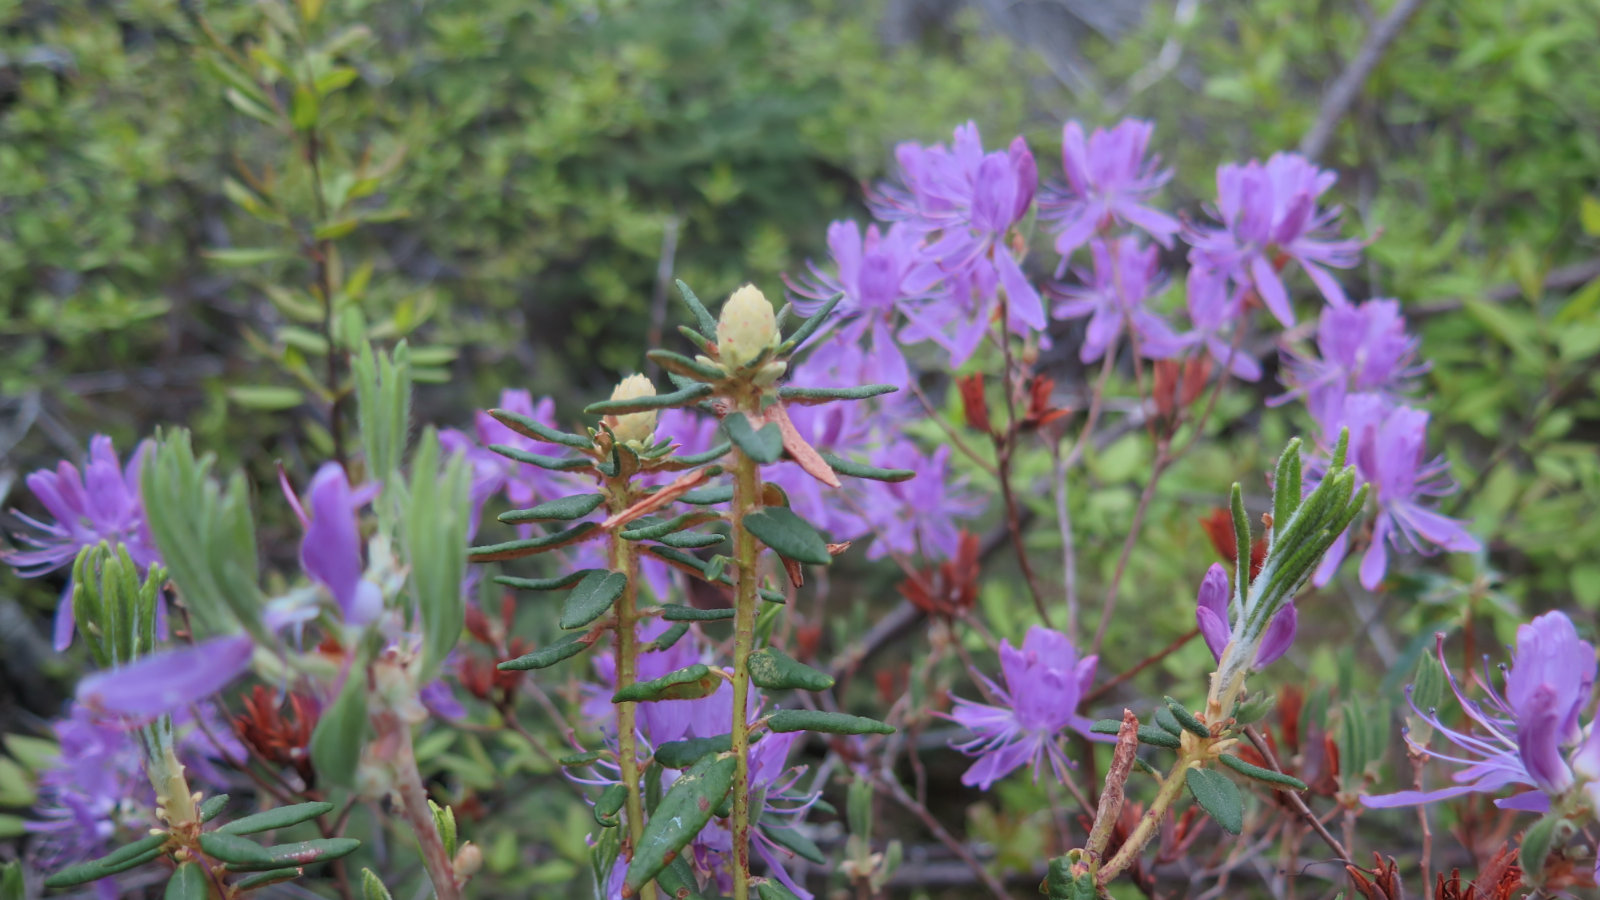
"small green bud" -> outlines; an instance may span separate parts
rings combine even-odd
[[[723,366],[730,371],[746,366],[777,341],[778,333],[774,309],[762,292],[753,285],[747,284],[735,291],[723,307],[716,331],[718,353]]]
[[[604,421],[612,430],[617,440],[626,444],[641,444],[650,441],[657,423],[657,410],[645,411],[605,417]],[[630,400],[656,396],[657,392],[652,382],[644,375],[636,374],[628,377],[619,383],[613,391],[610,399],[614,401]]]

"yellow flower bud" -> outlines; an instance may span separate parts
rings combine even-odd
[[[724,305],[716,328],[717,346],[721,363],[730,370],[747,365],[774,343],[778,338],[775,311],[760,289],[748,284],[735,291]]]
[[[650,440],[657,422],[657,410],[639,412],[605,417],[606,424],[610,426],[617,440],[624,443],[645,442]],[[645,375],[635,374],[626,378],[616,386],[611,396],[612,400],[629,400],[655,396],[657,392],[652,382]]]

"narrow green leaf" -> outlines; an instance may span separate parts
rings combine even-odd
[[[608,400],[591,404],[585,408],[585,413],[591,415],[618,415],[685,406],[711,395],[714,390],[710,384],[697,384],[674,392],[624,400]]]
[[[201,822],[206,823],[216,818],[225,808],[230,796],[226,794],[218,794],[208,798],[200,804],[199,811]]]
[[[1208,738],[1212,736],[1207,726],[1178,701],[1169,696],[1164,698],[1168,709],[1180,726],[1198,737]]]
[[[769,646],[753,653],[749,658],[748,669],[751,681],[759,687],[769,690],[787,690],[824,691],[833,687],[835,680],[832,676],[793,659],[777,648]]]
[[[607,828],[617,827],[621,822],[619,813],[627,798],[627,787],[619,782],[608,786],[601,794],[597,800],[593,809],[593,817],[597,824]]]
[[[0,867],[0,900],[27,900],[26,887],[20,862],[14,860]]]
[[[770,826],[764,823],[759,829],[764,835],[780,846],[817,865],[826,865],[828,860],[819,847],[796,827]]]
[[[801,345],[825,323],[833,310],[843,298],[843,293],[837,294],[825,301],[821,307],[801,324],[779,348],[779,354],[786,354]]]
[[[304,874],[303,868],[297,866],[272,869],[254,873],[238,880],[233,886],[237,888],[242,892],[250,891],[297,878]]]
[[[319,839],[266,847],[239,836],[211,832],[202,834],[199,839],[202,850],[208,855],[227,863],[234,871],[262,871],[327,861],[348,855],[360,846],[360,841],[348,838]]]
[[[164,849],[159,846],[127,858],[113,866],[105,866],[102,860],[95,860],[66,867],[44,879],[44,887],[58,889],[83,884],[138,867],[163,855]]]
[[[1274,515],[1273,529],[1274,543],[1282,536],[1284,530],[1301,504],[1302,476],[1299,438],[1294,438],[1289,443],[1280,457],[1274,479],[1274,493],[1273,497]]]
[[[288,386],[266,385],[236,385],[226,389],[227,396],[234,403],[245,408],[264,411],[281,411],[295,408],[303,404],[306,399],[305,395],[300,389]]]
[[[499,515],[498,520],[505,523],[514,523],[573,520],[581,518],[591,513],[604,502],[604,498],[600,493],[575,495],[550,501],[525,509],[508,511]]]
[[[636,893],[667,866],[670,857],[675,857],[709,822],[713,811],[732,787],[737,762],[730,757],[710,756],[697,763],[671,786],[648,821],[626,873],[624,886],[631,893]]]
[[[592,439],[585,436],[559,431],[521,414],[503,409],[490,409],[489,415],[518,434],[533,439],[578,449],[591,449],[593,445]]]
[[[904,482],[916,476],[914,470],[881,468],[861,463],[823,451],[821,456],[837,474],[864,479],[888,482]]]
[[[783,557],[797,562],[824,565],[832,562],[826,542],[816,529],[791,510],[784,507],[769,507],[743,518],[744,527],[764,544]]]
[[[779,882],[772,880],[766,880],[758,883],[756,889],[758,900],[799,900],[799,897]],[[769,836],[775,832],[763,830]],[[818,864],[826,864],[825,858]],[[781,829],[789,832],[794,829]]]
[[[558,548],[593,536],[600,526],[597,522],[582,522],[568,529],[538,537],[475,547],[469,551],[471,561],[482,562],[517,558]]]
[[[1179,737],[1157,726],[1140,726],[1138,730],[1138,738],[1141,743],[1168,749],[1179,749],[1181,745]],[[1121,720],[1110,719],[1102,719],[1094,722],[1090,729],[1092,733],[1116,735],[1120,732]]]
[[[225,824],[216,829],[218,833],[242,835],[289,827],[315,818],[332,811],[335,807],[334,803],[318,801],[285,806],[244,817]]]
[[[554,457],[536,453],[508,445],[500,444],[492,444],[487,448],[491,451],[514,461],[536,466],[551,471],[571,471],[586,468],[591,468],[595,465],[594,460],[586,456],[562,457]]]
[[[680,354],[661,349],[654,349],[647,352],[646,356],[666,370],[696,380],[706,382],[716,382],[727,378],[727,373],[714,365],[710,365]]]
[[[1156,707],[1154,714],[1155,724],[1163,730],[1175,736],[1179,736],[1183,729],[1171,712],[1165,706]]]
[[[742,413],[732,411],[722,421],[722,430],[733,444],[759,464],[772,464],[782,457],[783,449],[783,440],[781,431],[776,423],[768,423],[758,430],[752,427],[749,418]]]
[[[691,490],[679,497],[679,501],[696,505],[712,505],[730,502],[733,495],[733,487],[729,485],[721,485]]]
[[[571,754],[558,758],[557,762],[564,767],[581,767],[589,765],[607,755],[604,751],[597,750],[592,750]]]
[[[319,98],[312,85],[301,85],[295,90],[292,101],[292,123],[295,129],[301,131],[306,131],[314,127],[317,123],[319,110]]]
[[[895,732],[893,726],[873,719],[841,713],[816,710],[786,709],[772,713],[768,718],[768,727],[775,733],[785,733],[799,731],[809,731],[834,734],[891,734]]]
[[[574,585],[590,573],[603,570],[591,569],[583,569],[555,577],[538,579],[509,576],[495,576],[494,581],[499,584],[519,590],[544,591],[568,588]]]
[[[708,755],[729,752],[731,748],[731,733],[707,738],[694,738],[664,743],[654,751],[654,759],[661,766],[670,769],[687,769]]]
[[[735,617],[736,610],[732,608],[701,609],[682,605],[670,604],[663,606],[663,618],[668,621],[682,622],[731,620]]]
[[[163,895],[166,900],[209,900],[211,895],[209,881],[204,870],[197,863],[190,861],[179,865],[170,878]]]
[[[705,900],[698,892],[698,881],[690,864],[683,856],[677,857],[656,876],[656,883],[662,889],[664,896],[676,900]]]
[[[1240,835],[1243,825],[1243,799],[1237,787],[1225,776],[1212,770],[1201,768],[1189,768],[1185,774],[1185,783],[1197,804],[1204,810],[1229,834]]]
[[[581,628],[591,623],[608,611],[627,587],[627,577],[624,573],[596,570],[585,576],[566,598],[559,624],[562,629],[569,630]]]
[[[666,546],[683,549],[699,549],[723,543],[726,539],[724,535],[715,533],[683,531],[661,537],[657,540]]]
[[[352,787],[368,727],[366,683],[362,673],[365,667],[353,667],[333,704],[320,717],[310,741],[311,757],[320,785]]]
[[[613,703],[632,702],[646,702],[668,700],[690,700],[703,698],[715,692],[723,680],[721,675],[712,671],[707,665],[697,663],[668,673],[657,678],[628,685],[615,692],[612,699]]]
[[[361,879],[363,900],[393,900],[392,896],[378,875],[369,868],[363,868]]]
[[[644,652],[659,652],[670,648],[687,633],[690,627],[687,622],[678,622],[672,626],[643,648]]]
[[[295,258],[289,251],[278,248],[218,248],[204,251],[202,255],[207,259],[226,266],[247,266]]]
[[[1559,814],[1549,813],[1527,828],[1522,836],[1519,849],[1519,865],[1528,884],[1533,885],[1542,884],[1544,880],[1544,871],[1551,851],[1563,841],[1558,838],[1558,832],[1566,832],[1570,828]]]
[[[716,331],[716,320],[695,294],[683,280],[678,279],[674,281],[680,296],[695,318],[699,329],[703,336],[709,340],[714,340]]]
[[[723,442],[706,451],[694,454],[674,454],[670,460],[679,468],[691,468],[715,461],[726,455],[731,448],[731,443]],[[715,488],[707,488],[700,491],[715,491],[721,489]],[[679,497],[682,502],[696,502],[684,500],[684,497]],[[727,489],[731,492],[731,486]]]
[[[779,398],[797,405],[810,405],[843,400],[861,400],[896,392],[899,388],[885,384],[869,384],[860,386],[850,387],[828,388],[785,386],[779,389]]]
[[[679,531],[721,518],[717,513],[697,510],[679,515],[668,520],[654,520],[647,522],[640,520],[634,527],[620,532],[621,537],[629,541],[650,540],[657,540]]]
[[[1252,545],[1251,528],[1242,498],[1242,486],[1237,482],[1232,485],[1230,497],[1230,508],[1236,543],[1236,559],[1233,586],[1237,596],[1244,597],[1249,596],[1251,551]]]
[[[1298,791],[1308,790],[1308,785],[1299,779],[1289,775],[1253,765],[1235,756],[1223,755],[1218,758],[1224,765],[1246,777],[1271,784],[1277,787],[1289,788]]]

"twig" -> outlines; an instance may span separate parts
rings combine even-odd
[[[873,782],[906,810],[916,816],[929,831],[954,854],[961,859],[991,894],[998,900],[1009,900],[1010,895],[1004,885],[991,873],[984,866],[963,843],[950,834],[930,811],[907,794],[902,786],[891,777],[873,777]]]
[[[1559,291],[1578,287],[1600,277],[1600,257],[1554,268],[1549,271],[1542,284],[1544,290]],[[1408,306],[1405,311],[1411,318],[1415,319],[1458,310],[1463,306],[1462,298],[1447,298]],[[1504,302],[1522,295],[1523,288],[1517,283],[1504,283],[1485,289],[1478,298],[1490,302]]]
[[[1146,668],[1165,658],[1180,649],[1200,634],[1198,628],[1194,628],[1153,655],[1141,661],[1131,668],[1119,674],[1088,693],[1081,701],[1080,706],[1085,706],[1103,697],[1116,687],[1130,679]]]
[[[1366,81],[1386,50],[1425,0],[1398,0],[1385,17],[1374,26],[1356,55],[1325,94],[1315,122],[1301,142],[1300,153],[1314,161],[1321,156],[1332,136],[1333,132],[1359,94]]]
[[[1288,798],[1302,818],[1342,861],[1350,862],[1350,855],[1344,844],[1332,835],[1306,804],[1304,800],[1296,791],[1281,791],[1282,795]],[[1273,752],[1254,726],[1245,726],[1245,734],[1272,770],[1281,774],[1282,770]]]
[[[680,219],[675,213],[668,216],[664,224],[661,250],[658,262],[647,336],[647,347],[659,347],[664,345],[663,336],[668,294],[674,267],[680,229]],[[645,364],[648,372],[653,373],[657,366],[652,360]]]

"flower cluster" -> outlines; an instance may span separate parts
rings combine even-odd
[[[1036,625],[1029,629],[1020,649],[1002,639],[999,654],[1003,687],[978,672],[972,673],[998,705],[986,705],[954,696],[955,709],[950,718],[970,731],[972,737],[956,747],[979,758],[962,776],[962,783],[988,790],[994,782],[1023,765],[1030,765],[1036,778],[1047,761],[1055,777],[1064,780],[1070,763],[1060,742],[1064,732],[1069,729],[1096,740],[1106,739],[1089,731],[1091,721],[1076,712],[1081,698],[1090,691],[1098,661],[1096,655],[1080,658],[1065,635]]]
[[[1436,710],[1412,708],[1415,715],[1453,745],[1455,750],[1443,753],[1405,735],[1415,755],[1457,764],[1450,787],[1361,796],[1364,805],[1375,808],[1413,806],[1473,793],[1495,793],[1512,786],[1531,789],[1495,801],[1500,808],[1543,813],[1558,810],[1575,813],[1585,810],[1600,822],[1600,728],[1595,727],[1592,695],[1597,671],[1596,647],[1581,638],[1565,613],[1551,611],[1518,628],[1516,647],[1509,667],[1502,667],[1504,690],[1496,691],[1485,677],[1486,696],[1481,701],[1470,697],[1452,673],[1449,684],[1468,723],[1462,730],[1444,725]],[[1439,660],[1448,675],[1441,634],[1438,643]]]
[[[16,536],[31,549],[0,554],[0,558],[25,578],[37,577],[71,565],[82,549],[103,543],[124,548],[142,571],[160,562],[159,553],[149,532],[140,495],[139,472],[149,442],[141,444],[124,466],[120,464],[110,437],[96,434],[91,440],[88,459],[81,473],[75,465],[62,460],[54,470],[43,469],[27,475],[26,484],[53,521],[40,520],[17,511],[13,513],[34,531]],[[72,641],[74,624],[70,585],[57,607],[53,636],[55,649],[64,650]]]

